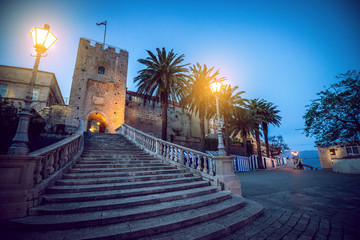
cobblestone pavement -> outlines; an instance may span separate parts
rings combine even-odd
[[[264,206],[264,214],[253,222],[223,239],[299,239],[303,240],[318,239],[360,239],[360,175],[339,174],[328,171],[303,171],[288,169],[276,169],[278,170],[252,172],[248,173],[237,173],[242,183],[243,197],[256,201]]]

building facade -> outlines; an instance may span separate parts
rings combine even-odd
[[[360,146],[358,145],[357,145],[338,144],[330,147],[318,147],[318,151],[321,167],[323,169],[332,169],[333,167],[333,160],[336,159],[340,159],[347,158],[355,156],[359,156],[360,150]]]
[[[108,45],[104,45],[95,41],[81,38],[79,44],[77,56],[70,95],[69,106],[72,110],[71,115],[67,118],[66,125],[71,126],[77,126],[80,119],[85,121],[87,131],[94,131],[114,133],[116,128],[124,123],[126,85],[128,61],[128,52],[119,48]]]
[[[24,100],[29,87],[31,77],[33,69],[16,67],[0,65],[0,96],[14,101],[14,105],[19,108],[24,106]],[[57,104],[60,105],[64,105],[64,102],[55,74],[53,73],[42,71],[38,71],[33,92],[33,102],[31,105],[31,107],[38,111],[42,108]]]

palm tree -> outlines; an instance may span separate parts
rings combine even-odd
[[[210,88],[210,84],[214,82],[216,78],[219,74],[219,69],[213,73],[214,67],[208,69],[205,63],[203,67],[198,63],[190,67],[191,72],[188,78],[188,83],[185,91],[184,96],[182,103],[185,107],[186,105],[190,111],[196,114],[199,114],[200,124],[201,152],[205,152],[205,116],[209,117],[213,113],[208,111],[211,105],[215,105],[213,96]],[[224,77],[217,80],[223,81]]]
[[[188,69],[185,67],[189,64],[181,64],[184,60],[184,56],[183,54],[179,56],[171,51],[167,53],[164,47],[161,51],[158,47],[157,50],[157,55],[148,50],[146,50],[149,55],[146,59],[138,59],[138,62],[146,66],[145,68],[139,71],[137,76],[134,78],[134,82],[137,82],[138,92],[146,97],[156,96],[160,98],[162,114],[161,116],[162,120],[162,139],[167,141],[167,118],[168,100],[179,101],[179,97],[186,83]]]
[[[224,128],[225,146],[225,150],[228,154],[229,150],[229,138],[230,134],[229,129],[230,120],[235,111],[236,108],[240,106],[244,106],[247,100],[241,97],[241,93],[242,94],[246,92],[242,91],[235,93],[235,92],[238,88],[236,85],[233,89],[230,84],[227,84],[222,86],[219,97],[219,109],[220,113],[223,117],[224,121]]]
[[[248,154],[247,143],[247,137],[251,134],[255,136],[256,135],[256,131],[260,131],[258,127],[261,120],[260,116],[251,114],[250,110],[246,109],[247,108],[236,107],[233,115],[230,121],[230,132],[232,136],[237,136],[235,135],[240,134],[244,145],[245,151],[245,156],[249,155]]]
[[[268,138],[268,125],[270,124],[274,126],[280,126],[281,116],[277,115],[280,111],[276,109],[278,107],[274,105],[274,104],[270,102],[266,102],[263,109],[262,116],[263,122],[262,120],[261,126],[262,124],[262,129],[264,136],[266,148],[266,151],[267,157],[270,157],[269,145]]]
[[[262,116],[265,106],[265,101],[263,100],[255,99],[251,99],[249,102],[248,109],[249,107],[250,114],[257,118],[259,118],[262,122]],[[261,148],[260,135],[260,129],[259,125],[261,124],[257,124],[255,127],[255,135],[257,147],[258,159],[258,163],[259,169],[263,169],[266,167],[263,165]]]

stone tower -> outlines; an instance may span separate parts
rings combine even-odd
[[[69,103],[72,112],[67,121],[67,125],[74,126],[78,125],[79,120],[84,120],[86,129],[92,131],[97,126],[96,131],[103,132],[114,133],[116,129],[124,122],[126,87],[128,60],[128,52],[118,48],[106,45],[107,49],[103,44],[88,39],[80,38],[76,62],[74,71]]]

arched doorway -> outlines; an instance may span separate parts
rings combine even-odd
[[[105,133],[106,131],[107,124],[104,116],[100,113],[92,113],[88,118],[87,127],[87,131],[92,132]]]

